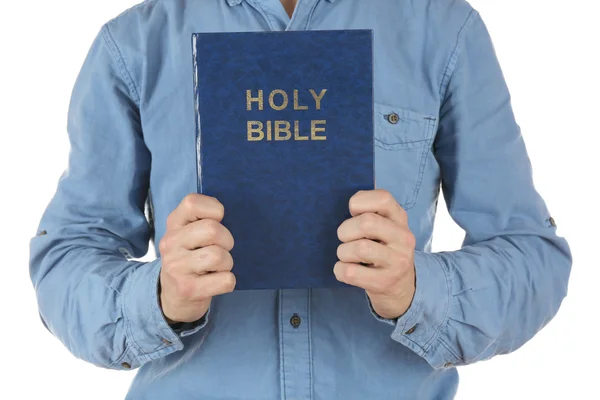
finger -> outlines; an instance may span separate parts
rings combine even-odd
[[[373,293],[385,293],[392,288],[394,281],[391,274],[387,273],[385,269],[375,268],[352,263],[347,263],[339,261],[334,265],[334,273],[338,281],[357,287],[362,288]]]
[[[399,265],[399,263],[395,254],[390,248],[382,244],[366,239],[361,239],[347,243],[344,243],[339,246],[337,250],[337,255],[339,260],[346,263],[357,263],[371,264],[375,267],[382,267],[384,268]]]
[[[194,193],[186,196],[173,212],[167,217],[167,230],[180,228],[192,222],[203,219],[212,219],[219,222],[222,221],[224,214],[224,207],[218,200],[213,197]]]
[[[231,253],[219,246],[213,245],[188,252],[186,257],[181,261],[185,262],[190,272],[200,275],[212,272],[228,272],[232,270],[234,263]]]
[[[228,251],[232,249],[234,245],[234,240],[230,231],[220,223],[211,219],[203,219],[188,224],[172,233],[172,239],[180,246],[185,249],[192,250],[212,245],[217,245]]]
[[[369,212],[351,218],[343,222],[338,229],[338,238],[343,242],[348,242],[364,238],[367,239],[377,240],[388,244],[398,239],[399,232],[403,228],[393,221],[380,215]]]
[[[231,292],[235,289],[236,281],[235,275],[230,272],[217,272],[198,276],[195,280],[195,288],[198,299],[207,299],[222,294]]]
[[[408,220],[406,212],[398,203],[391,193],[382,189],[375,189],[377,190],[359,191],[349,200],[349,207],[351,215],[356,216],[368,212],[378,214],[390,219],[396,223],[404,225],[408,223]]]

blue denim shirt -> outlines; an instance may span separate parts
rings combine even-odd
[[[69,164],[31,242],[30,272],[44,325],[76,356],[102,367],[117,369],[140,368],[129,390],[128,399],[320,399],[451,399],[457,391],[457,367],[518,349],[552,319],[566,294],[572,259],[567,242],[556,234],[556,225],[532,181],[532,171],[523,138],[512,111],[510,97],[488,33],[478,13],[462,0],[367,1],[353,0],[300,0],[291,20],[278,0],[148,0],[104,24],[92,45],[74,87],[67,125],[71,148]],[[190,37],[193,32],[352,29],[374,29],[376,186],[390,191],[408,213],[410,227],[416,238],[416,295],[408,312],[395,321],[377,317],[361,288],[297,290],[238,291],[215,298],[207,316],[200,323],[175,331],[165,322],[157,300],[157,282],[162,262],[156,245],[164,234],[166,218],[186,195],[196,191],[195,127]],[[444,196],[451,216],[466,233],[462,249],[454,251],[431,253],[432,231],[440,192]],[[150,263],[135,260],[146,253],[151,242],[159,257]],[[385,118],[390,112],[400,115],[397,124]]]

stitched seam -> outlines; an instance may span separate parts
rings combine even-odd
[[[144,359],[146,355],[146,353],[140,345],[137,340],[134,333],[132,328],[133,322],[129,316],[128,309],[126,305],[129,290],[125,291],[124,289],[124,301],[121,302],[121,305],[124,318],[126,322],[126,338],[130,339],[133,347],[137,350],[137,355],[140,361]],[[138,273],[138,267],[129,277],[130,281],[134,276],[137,271]],[[131,286],[131,282],[127,283]],[[133,294],[129,293],[129,297]]]
[[[423,346],[422,346],[418,343],[407,336],[405,335],[400,336],[407,341],[415,347],[419,351],[420,355],[425,355],[426,353],[426,352]]]
[[[311,331],[312,323],[311,310],[312,290],[308,288],[308,311],[307,315],[308,321],[308,353],[309,365],[309,399],[313,400],[313,369],[312,346],[312,329]]]
[[[427,159],[427,155],[429,146],[425,147],[421,150],[421,158],[419,171],[417,181],[414,188],[413,192],[413,196],[411,200],[407,205],[405,209],[407,210],[412,208],[416,202],[418,194],[423,178],[425,168]],[[431,143],[431,140],[428,141]]]
[[[422,152],[419,173],[417,181],[413,193],[413,197],[411,201],[407,206],[407,210],[411,208],[416,204],[416,200],[418,196],[423,179],[425,169],[427,162],[428,154],[428,150],[430,149],[433,142],[433,129],[435,126],[434,120],[430,120],[428,127],[428,136],[432,136],[427,140],[428,146],[423,148],[421,151]]]
[[[121,17],[137,9],[148,5],[152,5],[158,2],[160,0],[146,0],[134,5],[127,9],[123,11],[115,17],[108,22],[112,22],[117,20]]]
[[[447,271],[445,265],[441,262],[437,256],[432,255],[444,273],[444,275],[446,282],[448,300],[445,315],[441,322],[439,324],[432,336],[424,345],[426,351],[430,348],[435,339],[438,338],[442,328],[447,322],[449,317],[450,309],[450,305],[452,300],[451,291],[451,279],[449,275],[449,271]]]
[[[128,87],[131,95],[135,103],[139,108],[140,100],[139,93],[135,85],[123,58],[121,52],[116,43],[110,31],[108,24],[104,24],[102,31],[103,35],[102,35],[105,42],[109,48],[112,55],[116,62],[119,67],[122,79],[124,80]]]
[[[410,144],[423,142],[427,142],[431,139],[425,139],[410,141],[406,141],[390,143],[384,141],[378,138],[375,138],[377,141],[385,145],[392,146],[406,144]]]
[[[425,167],[427,164],[427,156],[428,150],[433,142],[433,139],[429,138],[431,139],[427,139],[428,145],[427,147],[423,147],[421,151],[421,160],[419,168],[419,172],[413,193],[413,197],[411,201],[406,205],[405,209],[409,210],[414,207],[417,201],[417,197],[421,189],[421,185],[423,182],[423,176],[425,173]],[[430,125],[429,130],[431,131],[433,130]]]
[[[128,314],[128,309],[126,305],[127,301],[127,290],[123,290],[123,294],[119,298],[121,312],[123,316],[125,327],[125,331],[126,347],[130,344],[137,352],[137,356],[143,355],[143,352],[140,347],[135,338],[131,329],[131,321]],[[132,273],[129,277],[130,280],[132,278],[133,274]],[[130,282],[127,283],[130,285]]]
[[[115,369],[121,362],[125,357],[128,353],[128,350],[127,345],[122,353],[116,360],[112,362],[108,365],[108,369]]]
[[[316,8],[319,3],[319,1],[315,1],[308,15],[305,26],[304,25],[304,30],[308,30],[308,27],[310,22],[312,18]]]
[[[461,49],[460,45],[465,31],[470,23],[476,15],[478,15],[477,11],[472,8],[459,31],[456,43],[444,72],[442,79],[440,83],[439,93],[441,103],[446,96],[450,78],[454,71]]]
[[[153,293],[156,298],[152,301],[148,302],[148,312],[151,317],[153,321],[153,326],[159,327],[164,321],[159,320],[164,318],[162,316],[162,310],[160,315],[153,310],[154,305],[158,306],[158,288],[156,284],[154,287]],[[147,353],[150,358],[154,358],[152,355],[159,351],[169,347],[161,341],[153,350]],[[163,335],[164,332],[161,332],[157,339],[162,339],[162,337],[166,337],[168,335]],[[157,280],[161,279],[160,278],[160,269],[158,273]],[[146,269],[148,264],[145,264]]]
[[[429,339],[427,339],[423,345],[421,345],[410,338],[406,336],[403,336],[405,339],[413,344],[423,351],[425,355],[429,350],[436,339],[441,341],[443,339],[438,335],[441,331],[442,326],[447,322],[449,314],[451,295],[450,296],[451,288],[449,274],[444,266],[438,258],[438,257],[430,253],[429,253],[436,261],[440,266],[444,273],[447,286],[448,298],[448,304],[444,318],[442,320],[436,328],[434,332]],[[452,353],[454,356],[455,354],[453,351]],[[457,359],[461,359],[458,356]]]
[[[247,0],[250,4],[254,6],[263,16],[263,17],[267,22],[272,31],[276,30],[274,25],[273,22],[268,14],[259,2],[252,0]]]
[[[141,347],[137,342],[132,330],[132,324],[130,319],[126,316],[125,315],[126,325],[126,340],[128,337],[131,341],[131,345],[137,352],[137,356],[140,361],[144,359],[146,354],[144,352]]]
[[[441,345],[455,358],[454,362],[457,360],[462,363],[466,363],[464,359],[456,354],[446,342],[445,340],[440,337],[438,340],[440,344]]]
[[[284,400],[287,398],[286,391],[286,383],[285,364],[285,360],[283,340],[284,340],[283,323],[284,325],[283,318],[283,291],[279,289],[279,308],[280,322],[279,320],[280,326],[280,359],[281,367],[280,365],[281,370],[280,372],[282,380],[281,395]]]

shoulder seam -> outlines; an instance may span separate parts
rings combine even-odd
[[[160,0],[144,0],[142,2],[132,6],[129,8],[123,11],[119,14],[107,22],[110,23],[114,22],[117,20],[121,17],[139,8],[149,5],[151,5],[158,2]]]
[[[104,40],[110,51],[118,66],[123,79],[126,83],[132,96],[135,103],[139,107],[140,98],[138,89],[135,84],[132,78],[128,68],[123,58],[120,50],[109,29],[108,24],[105,24],[102,29],[102,35]]]
[[[440,85],[439,93],[440,99],[442,103],[445,98],[450,79],[454,72],[460,53],[462,49],[461,45],[463,36],[464,36],[465,32],[472,22],[479,14],[474,8],[472,8],[465,20],[461,28],[458,33],[456,43],[445,69]]]

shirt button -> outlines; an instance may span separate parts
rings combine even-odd
[[[295,314],[291,317],[290,322],[291,326],[296,329],[300,326],[301,322],[301,318],[297,315],[299,314]]]
[[[411,328],[406,331],[405,334],[408,335],[412,334],[416,329],[418,325],[417,323],[416,325],[415,325]]]
[[[396,113],[392,113],[388,115],[387,114],[387,119],[389,123],[393,124],[397,124],[399,121],[399,115]]]
[[[449,368],[453,367],[453,364],[449,362],[445,364],[444,365],[445,368]]]
[[[172,345],[172,342],[169,340],[165,338],[163,338],[162,341],[165,345],[169,346]]]
[[[553,217],[550,217],[549,219],[549,223],[550,223],[552,227],[556,227],[556,223]]]
[[[130,369],[131,367],[131,365],[129,363],[125,362],[124,361],[121,365],[122,367],[126,369]]]

